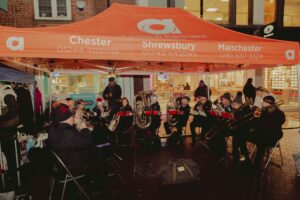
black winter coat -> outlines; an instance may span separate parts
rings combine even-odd
[[[188,105],[184,107],[180,106],[182,107],[179,108],[180,112],[184,113],[181,115],[176,116],[178,117],[178,121],[177,125],[183,127],[185,127],[188,121],[190,114],[190,109],[191,109],[189,105]]]
[[[212,93],[210,89],[209,90],[209,97],[208,94],[208,88],[206,84],[205,86],[201,87],[199,86],[194,92],[194,97],[196,98],[200,96],[206,96],[208,98],[210,97]]]
[[[285,115],[281,110],[277,109],[276,108],[273,112],[263,111],[262,112],[261,117],[257,118],[253,123],[254,123],[254,127],[256,131],[255,133],[261,144],[261,145],[270,146],[275,145],[276,141],[282,138],[283,137],[282,126],[286,120]]]
[[[72,173],[79,174],[83,173],[87,170],[88,164],[88,151],[90,146],[92,146],[92,138],[90,133],[88,129],[84,129],[80,132],[74,127],[68,124],[64,123],[59,123],[52,127],[49,133],[49,142],[50,148],[54,150],[60,157]]]
[[[160,127],[161,125],[161,120],[160,115],[152,115],[151,118],[151,122],[150,127],[154,129],[156,129]],[[151,111],[160,111],[160,106],[158,102],[157,102],[153,104],[152,103],[150,107]]]
[[[209,112],[210,111],[212,107],[212,103],[211,101],[207,101],[202,107],[203,111],[205,112],[206,116],[198,115],[194,115],[193,121],[196,121],[198,124],[202,126],[203,125],[207,124],[209,119],[211,118]],[[198,103],[194,106],[193,110],[197,112],[198,111],[197,108],[198,107],[200,103]]]
[[[121,116],[120,119],[119,123],[117,127],[117,131],[126,131],[130,129],[132,125],[133,121],[133,115],[129,116]],[[127,107],[121,107],[119,108],[119,112],[133,112],[132,107],[129,105],[125,106]]]
[[[243,87],[243,92],[246,98],[247,97],[252,98],[254,99],[256,95],[256,88],[251,84],[245,84],[244,89]]]
[[[19,111],[20,123],[24,125],[24,127],[25,131],[29,132],[33,131],[33,107],[31,95],[29,90],[28,90],[23,87],[18,87],[20,88],[17,88],[15,92],[16,92],[17,96],[17,100],[19,107]]]
[[[122,92],[121,87],[117,84],[115,85],[111,87],[112,86],[107,86],[103,92],[103,98],[106,100],[108,100],[109,107],[111,108],[117,104],[117,100],[121,98]],[[110,94],[111,92],[112,96],[110,98],[109,93]],[[107,96],[108,94],[108,97],[105,96]]]

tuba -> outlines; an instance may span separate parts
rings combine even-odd
[[[134,120],[135,124],[138,128],[145,129],[149,127],[151,123],[151,115],[147,115],[147,111],[149,111],[151,105],[150,98],[152,94],[152,91],[142,91],[144,92],[139,92],[134,98]]]

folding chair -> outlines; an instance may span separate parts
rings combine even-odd
[[[279,141],[279,139],[273,147],[269,147],[265,148],[269,151],[269,155],[266,163],[264,167],[265,170],[268,166],[270,162],[273,155],[273,151],[276,147],[277,148],[279,149],[281,164],[280,166],[282,167],[283,165],[283,158],[281,148],[281,146]],[[254,143],[254,146],[251,151],[250,156],[251,157],[253,156],[255,149],[256,151],[256,146]]]
[[[279,150],[281,162],[281,166],[280,164],[281,168],[283,165],[283,160],[281,148],[279,141],[278,140],[274,147],[268,147],[267,149],[272,152],[269,154],[269,157],[266,164],[264,168],[265,169],[267,168],[269,164],[273,154],[273,150],[276,148],[280,149]]]
[[[67,184],[67,183],[72,182],[74,182],[77,187],[82,194],[83,194],[85,198],[89,200],[91,199],[89,196],[77,180],[82,178],[86,175],[82,175],[74,176],[72,174],[66,166],[58,155],[53,151],[51,151],[54,161],[58,168],[59,169],[63,170],[65,173],[64,179],[59,181],[61,183],[63,183],[63,189],[61,197],[61,200],[63,200]],[[55,181],[55,177],[54,177],[51,184],[51,187],[49,199],[50,200],[52,199],[52,197]]]

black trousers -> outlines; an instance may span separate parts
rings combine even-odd
[[[190,127],[192,139],[192,143],[195,144],[196,144],[197,140],[196,142],[196,127],[201,127],[200,123],[196,120],[194,120],[190,123]],[[201,134],[201,139],[203,139],[203,134]]]
[[[254,164],[255,164],[256,167],[260,167],[262,161],[266,152],[267,148],[274,147],[279,139],[265,136],[263,133],[255,132],[247,134],[246,139],[251,142],[255,144],[256,146],[257,151]]]
[[[172,132],[172,130],[170,129],[174,128],[167,123],[169,122],[165,122],[164,125],[165,131],[167,135],[170,135]],[[182,128],[185,126],[180,123],[178,123],[173,127],[176,127],[177,131],[177,134],[182,135]]]
[[[233,132],[232,141],[232,148],[233,160],[236,162],[238,162],[240,157],[240,151],[242,155],[244,155],[246,160],[249,160],[248,150],[246,144],[246,139],[245,137],[246,133],[240,130],[237,130]]]

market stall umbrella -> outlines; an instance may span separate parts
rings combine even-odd
[[[128,70],[145,71],[158,71],[156,70],[182,72],[205,71],[213,71],[254,68],[268,66],[297,64],[299,59],[299,43],[293,42],[274,40],[256,37],[236,32],[205,21],[181,9],[175,8],[163,8],[141,7],[129,5],[113,4],[110,8],[98,15],[83,21],[54,27],[32,28],[17,28],[0,26],[0,56],[7,61],[16,62],[10,57],[42,58],[48,68],[64,67],[70,62],[80,64],[80,68],[91,68],[106,72],[112,69],[116,70],[120,67],[128,66],[134,68],[124,68],[121,72]],[[68,59],[63,63],[56,62],[62,59]],[[107,65],[108,69],[102,68]]]

